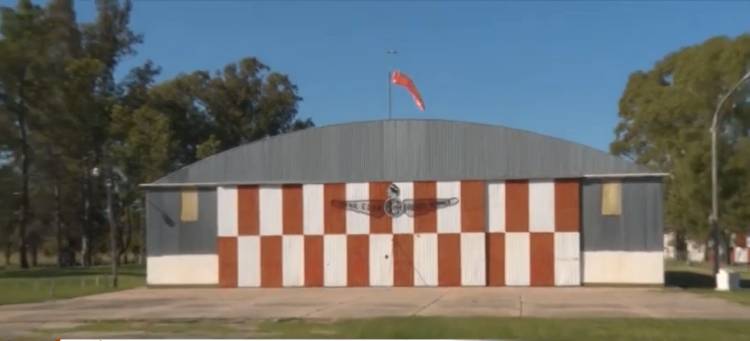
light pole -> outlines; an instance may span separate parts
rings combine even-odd
[[[721,98],[715,110],[710,130],[711,136],[711,168],[712,200],[712,211],[709,220],[712,229],[713,249],[713,272],[714,276],[718,273],[719,267],[719,246],[718,201],[718,183],[717,146],[718,126],[719,116],[722,108],[726,100],[746,81],[750,78],[750,72],[748,72]]]

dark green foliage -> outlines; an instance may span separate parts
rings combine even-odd
[[[77,22],[73,0],[52,0],[42,6],[23,0],[14,7],[0,7],[0,185],[0,247],[20,254],[24,266],[28,254],[34,262],[38,253],[78,253],[76,261],[87,266],[96,262],[96,256],[112,248],[106,237],[111,228],[115,231],[120,257],[144,252],[144,237],[142,193],[137,185],[155,180],[172,170],[217,152],[267,136],[312,126],[312,121],[296,119],[299,97],[295,86],[286,75],[274,72],[255,58],[247,58],[228,65],[220,72],[197,71],[156,84],[160,69],[152,60],[134,69],[122,80],[115,80],[114,71],[122,60],[134,54],[143,37],[130,28],[131,0],[96,0],[97,16],[90,22]],[[105,214],[105,173],[95,175],[94,169],[104,170],[114,168],[115,188],[114,223],[107,221]]]
[[[616,129],[616,139],[611,145],[612,152],[632,159],[637,162],[670,173],[666,197],[666,217],[668,227],[697,240],[708,238],[708,218],[710,207],[710,127],[713,113],[720,97],[750,69],[750,35],[746,34],[733,39],[725,37],[712,38],[700,44],[684,48],[663,58],[651,70],[634,72],[630,77],[619,104],[620,121]],[[747,101],[750,87],[746,85],[727,104],[722,113],[719,147],[720,179],[720,225],[727,230],[745,229],[750,219],[750,210],[748,204],[750,197],[750,143],[748,136],[750,125],[750,106]]]

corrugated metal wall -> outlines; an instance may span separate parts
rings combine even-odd
[[[583,225],[583,251],[606,251],[610,250],[625,251],[663,251],[663,185],[660,178],[632,178],[621,180],[622,212],[619,216],[608,216],[602,215],[601,204],[602,179],[586,179],[583,183],[583,199],[582,203]]]
[[[431,180],[444,181],[469,179],[488,180],[580,177],[586,174],[629,173],[649,171],[624,160],[586,146],[547,136],[510,128],[480,124],[432,120],[388,120],[345,124],[308,129],[247,144],[207,158],[164,177],[156,182],[160,184],[179,183],[310,183]]]

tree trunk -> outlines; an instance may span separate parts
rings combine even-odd
[[[89,234],[91,229],[90,226],[90,203],[91,183],[88,174],[88,164],[84,162],[83,168],[84,173],[82,179],[82,193],[83,203],[81,221],[82,219],[81,230],[81,266],[87,267],[91,265],[91,258]]]
[[[12,243],[9,241],[8,241],[5,246],[4,254],[5,260],[5,264],[6,266],[10,266],[11,265],[12,247]]]
[[[117,239],[117,223],[115,217],[113,203],[113,181],[111,168],[107,165],[106,177],[105,181],[106,193],[107,216],[110,226],[110,247],[112,271],[112,287],[118,287],[118,270],[119,256]]]
[[[60,193],[59,184],[59,180],[56,176],[54,187],[55,212],[54,215],[56,234],[57,263],[57,267],[63,267],[63,257],[62,234],[62,225],[61,210]]]
[[[38,253],[39,245],[37,241],[33,240],[30,244],[31,260],[31,264],[34,268],[38,266]]]
[[[21,146],[21,172],[22,184],[20,206],[19,229],[19,248],[20,264],[21,268],[28,268],[27,251],[27,238],[26,231],[29,215],[29,170],[30,162],[29,158],[30,154],[28,142],[28,136],[24,98],[25,69],[21,75],[20,79],[19,96],[20,101],[16,110]]]
[[[120,241],[119,256],[123,261],[124,265],[128,263],[128,251],[130,250],[132,239],[132,233],[133,227],[132,216],[130,208],[123,208],[125,217],[125,221],[124,230],[121,230],[120,237]]]
[[[145,220],[146,218],[146,198],[144,193],[143,201],[142,199],[141,204],[141,208],[139,216],[139,221],[141,237],[141,241],[139,253],[139,265],[143,265],[146,263],[147,251],[147,233]]]

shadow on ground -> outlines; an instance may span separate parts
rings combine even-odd
[[[715,280],[711,275],[689,271],[665,271],[665,286],[669,287],[692,288],[709,288],[711,289],[715,287]],[[743,288],[750,288],[750,280],[746,279],[742,279],[740,285]]]

